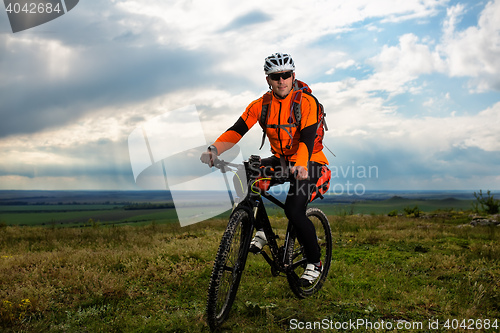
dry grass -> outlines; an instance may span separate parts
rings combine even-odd
[[[0,326],[4,331],[57,332],[207,331],[204,319],[206,291],[214,257],[226,222],[221,220],[198,224],[187,228],[165,225],[81,228],[73,229],[0,227]],[[339,322],[352,319],[428,321],[434,318],[496,318],[500,320],[500,227],[480,227],[458,226],[464,222],[446,218],[422,219],[390,218],[382,216],[330,216],[334,240],[334,249],[332,269],[324,289],[314,297],[301,301],[294,298],[284,278],[273,278],[267,265],[261,257],[251,255],[237,300],[227,326],[243,331],[267,330],[282,331],[289,328],[291,318],[309,321],[327,319]]]

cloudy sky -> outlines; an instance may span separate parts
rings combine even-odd
[[[409,0],[293,1],[256,1],[236,2],[227,0],[145,1],[124,0],[96,1],[82,0],[73,10],[49,23],[13,34],[5,10],[0,11],[0,189],[137,189],[129,159],[128,137],[135,129],[165,113],[191,105],[197,108],[207,143],[231,126],[247,105],[267,90],[263,69],[263,58],[274,52],[289,52],[295,60],[298,78],[308,83],[325,107],[329,129],[325,143],[336,156],[326,152],[338,183],[362,184],[366,189],[459,190],[500,190],[500,1]],[[259,151],[261,129],[256,125],[242,141],[240,147],[244,156],[256,153],[268,156],[269,145]],[[173,147],[181,143],[171,140],[164,145]]]

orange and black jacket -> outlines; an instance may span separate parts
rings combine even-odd
[[[313,148],[318,124],[317,113],[317,104],[315,98],[307,94],[302,95],[301,110],[302,118],[300,122],[300,130],[296,127],[280,127],[272,125],[284,125],[289,124],[290,117],[294,117],[291,111],[291,104],[294,93],[293,89],[286,97],[282,99],[273,94],[271,103],[268,109],[269,116],[267,121],[266,134],[270,142],[272,153],[278,157],[283,156],[288,161],[295,162],[295,165],[302,166],[307,169],[309,160],[323,164],[328,164],[328,160],[322,151],[313,154]],[[260,119],[262,110],[263,96],[249,104],[245,111],[232,127],[231,127],[218,138],[214,144],[219,154],[233,147]]]

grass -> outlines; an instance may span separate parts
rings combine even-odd
[[[8,332],[208,332],[204,316],[207,288],[214,257],[227,220],[216,219],[184,228],[171,224],[152,224],[145,226],[58,228],[0,226],[0,330]],[[447,319],[500,320],[500,227],[470,227],[466,214],[446,214],[425,219],[399,217],[330,215],[334,244],[332,267],[326,285],[316,296],[303,300],[296,299],[288,287],[285,277],[272,277],[269,267],[260,256],[250,255],[238,296],[224,330],[248,332],[262,331],[279,332],[291,329],[292,323],[330,321],[338,324],[361,319],[372,323],[404,321],[410,323],[423,323],[422,332],[435,319],[444,324]],[[274,217],[273,224],[283,227],[283,218]],[[371,331],[364,328],[357,331]]]

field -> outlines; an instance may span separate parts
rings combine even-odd
[[[26,226],[73,227],[83,227],[98,223],[102,225],[146,225],[152,223],[160,224],[165,223],[177,223],[177,217],[171,196],[166,191],[132,191],[128,192],[112,191],[108,192],[78,191],[0,191],[0,224]],[[324,200],[316,200],[313,205],[319,207],[329,215],[341,215],[370,214],[374,215],[387,214],[395,210],[398,214],[403,214],[405,209],[417,206],[421,211],[430,212],[444,210],[466,211],[471,209],[471,194],[457,193],[453,194],[457,199],[446,193],[405,194],[405,197],[384,193],[370,193],[360,197],[327,195]],[[268,206],[271,214],[279,216],[284,213],[271,204]],[[228,217],[228,213],[223,213],[220,218]],[[205,209],[201,207],[196,209]]]
[[[470,227],[467,213],[449,212],[425,219],[376,215],[329,215],[334,241],[332,269],[324,288],[316,296],[303,300],[296,299],[288,287],[284,277],[272,277],[268,266],[260,256],[250,255],[236,303],[223,330],[248,332],[263,331],[280,332],[309,325],[346,325],[354,322],[366,325],[340,331],[380,332],[380,325],[397,325],[408,328],[399,331],[425,332],[436,325],[440,328],[431,332],[448,332],[447,327],[466,325],[474,331],[498,331],[500,316],[500,227]],[[226,221],[221,218],[180,229],[176,223],[115,226],[94,225],[86,228],[65,228],[0,226],[0,311],[2,332],[207,332],[204,315],[207,288],[213,261]],[[273,225],[284,227],[284,218],[273,217]]]
[[[166,191],[132,191],[126,192],[116,191],[0,191],[0,224],[11,225],[32,226],[69,227],[83,227],[98,223],[102,225],[125,225],[129,224],[142,225],[146,224],[176,222],[177,218],[171,197]]]
[[[123,205],[119,206],[111,205],[94,205],[93,204],[76,206],[70,205],[44,205],[40,206],[36,205],[26,207],[19,211],[19,206],[5,206],[0,208],[2,210],[0,222],[11,225],[28,226],[34,226],[83,227],[97,223],[104,225],[143,224],[147,224],[155,221],[159,223],[176,221],[177,217],[174,209],[137,209],[131,210],[125,209]]]
[[[215,254],[227,221],[227,213],[207,221],[183,228],[179,226],[170,200],[162,193],[60,193],[16,193],[17,197],[0,191],[0,331],[5,332],[209,332],[204,317],[207,288]],[[479,331],[498,332],[500,328],[500,226],[470,226],[471,197],[452,198],[442,195],[401,197],[373,193],[370,201],[357,198],[327,196],[324,200],[313,203],[326,211],[331,224],[334,242],[332,268],[323,289],[310,299],[298,300],[289,289],[285,277],[272,277],[269,267],[261,256],[251,255],[243,277],[237,299],[223,331],[260,332],[279,332],[312,328],[362,332],[401,331],[424,332]],[[276,228],[286,228],[283,213],[270,205],[271,221]],[[406,213],[417,206],[420,218]]]

